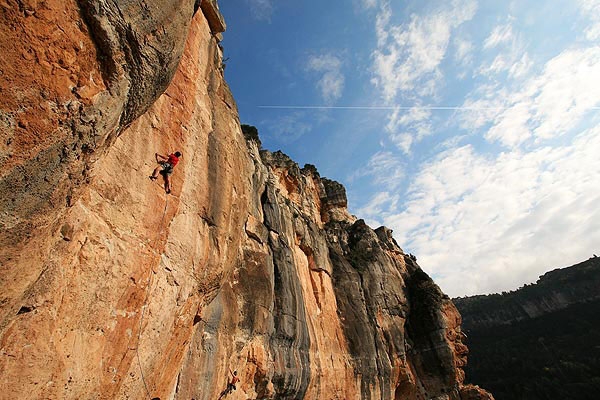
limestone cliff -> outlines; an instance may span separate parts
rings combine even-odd
[[[403,253],[384,226],[375,230],[348,214],[344,187],[320,176],[314,167],[300,168],[284,154],[260,151],[256,141],[243,137],[234,101],[223,79],[219,37],[225,26],[215,0],[130,1],[6,0],[0,2],[3,28],[0,44],[5,55],[1,60],[0,149],[0,379],[2,399],[215,399],[225,387],[229,368],[238,370],[241,381],[228,399],[483,399],[492,397],[475,387],[462,385],[467,348],[461,343],[460,316],[453,305],[417,264]],[[155,166],[154,152],[184,151],[173,177],[172,195],[147,178]]]

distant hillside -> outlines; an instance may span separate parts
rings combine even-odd
[[[598,399],[600,391],[600,258],[595,257],[568,268],[554,270],[541,276],[536,284],[528,285],[516,291],[508,293],[452,299],[463,317],[463,330],[468,335],[467,344],[470,350],[468,365],[466,369],[467,381],[475,381],[492,392],[497,400],[539,399],[584,400]]]

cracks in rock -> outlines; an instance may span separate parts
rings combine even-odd
[[[265,184],[265,188],[260,198],[262,210],[264,216],[264,220],[263,225],[271,232],[273,232],[280,236],[280,234],[272,225],[269,220],[269,216],[271,214],[268,209],[269,206],[274,212],[276,211],[273,206],[269,198],[269,192],[268,194],[269,186]],[[271,238],[269,238],[269,242],[271,242]]]
[[[209,227],[217,227],[217,225],[214,221],[212,217],[200,214],[199,213],[200,218],[204,221],[206,222]]]
[[[264,207],[268,202],[268,192],[267,194],[268,189],[268,185],[265,185],[265,187],[262,193],[261,194],[260,200],[263,211],[264,213]]]
[[[280,311],[280,312],[277,313],[281,316],[284,316],[289,317],[301,323],[306,324],[306,321],[307,320],[298,318],[298,316],[294,315],[293,314]]]
[[[177,395],[179,392],[179,390],[181,382],[181,375],[182,371],[180,370],[178,373],[175,388],[175,394]]]
[[[311,268],[311,271],[321,273],[321,272],[324,273],[330,277],[328,278],[332,278],[332,274],[327,270],[319,267],[315,268]]]
[[[31,312],[31,311],[35,310],[35,307],[33,306],[23,306],[18,310],[17,315],[19,315]]]
[[[319,272],[323,271],[328,272],[320,268],[315,267],[314,253],[311,247],[305,244],[300,243],[299,248],[304,254],[307,260],[309,271]],[[313,274],[309,272],[309,277],[312,289],[313,294],[317,307],[320,313],[322,306],[321,300],[319,295],[320,289],[324,292],[321,279],[321,288],[319,288],[317,283]]]

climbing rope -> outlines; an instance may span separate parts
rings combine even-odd
[[[152,285],[153,281],[153,276],[154,274],[150,271],[147,285],[145,291],[145,298],[141,313],[138,332],[137,339],[137,343],[135,347],[136,352],[136,356],[142,380],[147,394],[149,399],[152,399],[144,374],[143,369],[140,358],[139,351],[139,346],[141,339],[141,335],[145,311],[150,295],[149,289]],[[165,200],[165,205],[161,219],[159,227],[157,236],[152,247],[154,249],[160,236],[162,232],[162,228],[166,214],[168,206],[168,196],[166,193]]]
[[[152,292],[151,288],[154,284],[154,275],[153,271],[150,271],[147,285],[145,289],[145,297],[140,316],[139,325],[137,336],[137,341],[135,348],[137,362],[145,391],[149,399],[154,399],[151,394],[148,382],[147,383],[139,353],[139,346],[141,341],[141,337],[145,312]],[[157,235],[151,247],[151,251],[155,251],[156,246],[162,232],[168,207],[169,194],[165,193],[165,204],[159,226]],[[193,274],[184,269],[179,270],[179,271],[190,277],[198,283],[202,283],[206,279],[201,279]],[[179,203],[183,204],[188,208],[193,209],[190,204],[184,201],[179,197],[171,193],[171,196],[175,197]],[[127,165],[138,172],[140,170],[127,160],[122,160],[122,163]],[[112,149],[121,154],[126,155],[128,154],[116,146]],[[205,216],[200,215],[200,217],[206,221],[209,225],[213,223]],[[154,183],[161,187],[160,183]],[[132,349],[128,344],[128,350]],[[205,275],[208,270],[205,269]]]
[[[141,313],[137,338],[137,343],[135,347],[137,363],[140,370],[140,373],[144,387],[149,399],[154,399],[151,394],[147,383],[145,377],[139,353],[139,346],[141,339],[141,334],[143,325],[143,321],[148,301],[150,297],[150,288],[153,284],[153,278],[154,274],[150,272],[145,292],[146,290],[145,298]],[[168,201],[169,195],[165,193],[165,205],[159,226],[158,233],[151,248],[155,249],[163,227],[168,205]],[[199,283],[202,282],[199,278],[185,270],[180,271],[189,276]],[[181,199],[177,199],[182,203]]]

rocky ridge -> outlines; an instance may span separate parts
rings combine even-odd
[[[600,340],[600,258],[594,257],[568,268],[557,269],[546,273],[535,283],[508,293],[453,299],[463,317],[463,326],[468,336],[466,340],[470,350],[469,363],[466,368],[467,380],[475,381],[492,390],[497,399],[516,400],[532,400],[554,398],[573,400],[596,399],[600,388],[600,349],[597,345]]]
[[[281,152],[260,151],[257,141],[244,139],[233,98],[223,78],[220,35],[225,26],[216,1],[156,0],[108,2],[23,0],[0,3],[5,32],[0,42],[8,57],[2,58],[0,126],[1,143],[0,308],[0,398],[99,399],[207,399],[217,397],[226,384],[229,367],[238,369],[241,380],[237,390],[226,398],[339,399],[488,399],[492,396],[475,387],[463,385],[467,348],[462,344],[460,317],[453,304],[410,257],[406,256],[385,227],[374,230],[348,213],[344,187],[320,176],[314,167],[301,168]],[[173,176],[174,192],[169,196],[147,177],[155,166],[153,154],[180,149],[184,155]]]
[[[453,299],[455,304],[464,316],[463,327],[466,331],[473,329],[493,328],[495,326],[505,325],[536,318],[565,309],[573,305],[600,300],[600,258],[594,256],[588,260],[567,268],[550,271],[541,276],[535,284],[527,285],[515,291],[499,294],[473,296]]]

